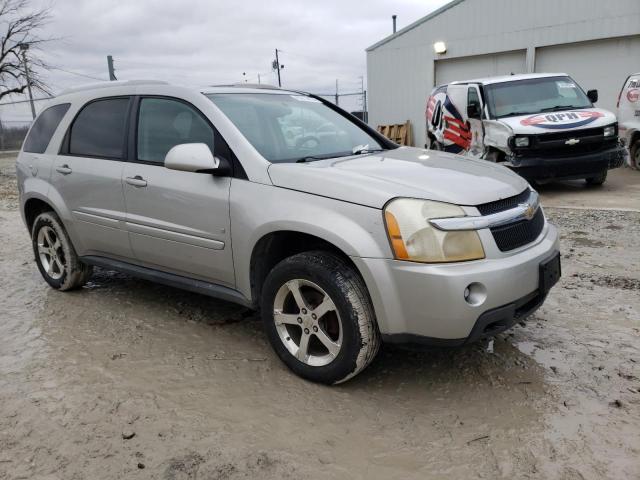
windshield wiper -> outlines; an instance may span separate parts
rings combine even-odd
[[[563,110],[578,109],[587,108],[584,106],[564,105],[555,105],[557,106],[549,107],[541,109],[541,112],[556,111]]]
[[[340,158],[355,155],[360,155],[379,152],[386,150],[382,148],[371,149],[363,148],[358,148],[362,146],[358,146],[349,152],[338,152],[329,154],[317,155],[311,155],[299,158],[295,160],[295,163],[304,163],[321,160],[333,158]]]
[[[386,150],[382,148],[377,148],[369,149],[367,144],[366,146],[359,146],[355,147],[352,151],[352,155],[359,155],[373,153],[374,153]]]
[[[501,115],[497,118],[499,118],[514,116],[529,115],[535,112],[523,112],[513,111],[515,112],[510,112],[506,114]]]

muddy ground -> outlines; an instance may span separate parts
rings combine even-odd
[[[0,161],[0,479],[271,479],[292,478],[433,479],[447,478],[640,479],[640,211],[606,211],[547,208],[548,217],[561,228],[564,276],[545,304],[527,323],[495,338],[492,352],[487,343],[457,349],[410,352],[386,348],[365,372],[345,385],[331,388],[305,382],[291,374],[272,353],[256,316],[234,305],[106,271],[98,271],[88,286],[74,293],[59,293],[47,287],[37,272],[26,231],[18,213],[12,162]],[[598,190],[583,189],[583,195],[599,195]]]

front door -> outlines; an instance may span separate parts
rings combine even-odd
[[[130,101],[129,97],[113,97],[92,101],[83,107],[72,123],[63,143],[60,154],[54,157],[51,176],[51,182],[54,192],[60,195],[71,213],[75,245],[80,255],[101,255],[130,259],[132,255],[125,223],[125,207],[122,183],[124,149],[126,142],[126,122]]]
[[[206,143],[214,153],[214,130],[204,116],[192,106],[180,100],[163,97],[144,97],[139,100],[134,158],[125,166],[123,176],[129,238],[136,258],[143,265],[181,275],[200,278],[227,286],[234,286],[235,280],[231,248],[229,204],[230,177],[215,177],[210,174],[171,170],[164,167],[165,154],[175,145],[186,143]]]
[[[469,126],[470,136],[470,142],[468,152],[467,154],[477,158],[482,157],[485,151],[484,140],[484,129],[482,119],[484,115],[480,94],[477,85],[469,85],[467,96],[467,113],[471,106],[478,114],[477,118],[470,117],[467,114],[467,121]]]

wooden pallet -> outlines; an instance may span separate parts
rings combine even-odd
[[[377,125],[377,131],[396,143],[401,144],[399,145],[413,146],[413,139],[411,125],[410,121],[408,119],[404,124],[382,125]]]

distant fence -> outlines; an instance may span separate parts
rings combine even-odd
[[[24,100],[21,96],[19,100],[3,101],[0,105],[0,152],[19,150],[21,147],[28,130],[33,120],[29,100]],[[36,115],[52,97],[33,99]]]

